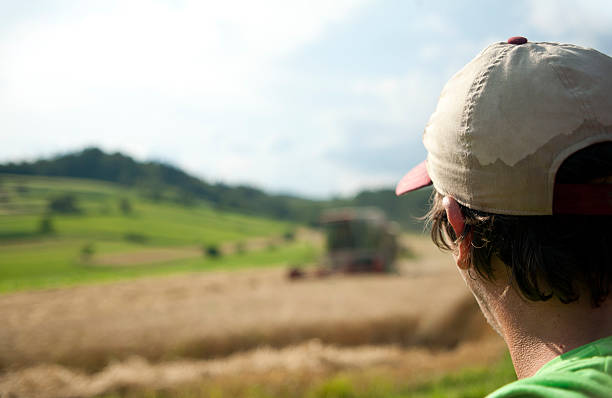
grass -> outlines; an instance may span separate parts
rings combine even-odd
[[[222,256],[215,260],[199,256],[171,261],[153,261],[120,267],[92,266],[92,260],[109,253],[137,253],[157,248],[173,248],[215,246],[230,242],[242,242],[255,237],[281,237],[296,225],[253,216],[220,211],[203,201],[187,206],[167,201],[151,201],[140,196],[137,192],[115,184],[79,179],[1,175],[0,183],[0,292],[50,287],[162,274],[310,262],[315,261],[319,251],[304,242],[285,242],[273,250],[256,250]],[[73,196],[80,211],[72,214],[50,213],[47,206],[51,198],[69,194]],[[44,233],[39,226],[44,218],[49,218],[52,232]],[[125,200],[130,202],[131,212],[122,211],[120,203]]]
[[[322,382],[317,386],[307,392],[305,396],[309,398],[434,398],[482,398],[496,389],[517,379],[508,354],[503,359],[493,366],[488,368],[482,367],[467,368],[436,377],[429,380],[404,383],[381,376],[364,381],[353,377],[341,374]]]
[[[0,287],[0,292],[55,287],[86,283],[121,280],[146,276],[161,275],[176,273],[239,269],[250,267],[264,267],[313,262],[319,257],[319,251],[310,245],[302,243],[293,243],[274,250],[262,250],[238,254],[227,255],[213,259],[201,257],[144,265],[115,267],[93,266],[81,263],[78,249],[84,241],[66,240],[68,241],[56,240],[3,246],[0,252]],[[110,242],[96,242],[96,248],[104,252],[120,251],[134,246],[112,241]]]
[[[51,198],[63,194],[70,194],[76,197],[78,206],[82,211],[78,214],[50,214],[57,235],[64,237],[73,237],[95,239],[119,239],[127,233],[136,232],[146,235],[148,243],[156,245],[174,245],[200,243],[218,243],[258,236],[273,235],[281,235],[291,228],[290,224],[252,216],[219,211],[201,201],[189,207],[166,201],[153,202],[142,198],[136,192],[114,184],[75,179],[42,177],[5,176],[1,177],[4,201],[0,203],[0,240],[10,240],[16,238],[40,239],[41,235],[38,229],[40,220],[45,216],[47,201]],[[118,207],[122,198],[126,198],[131,202],[133,210],[128,214],[123,214]],[[95,190],[99,184],[99,191]]]
[[[447,374],[437,379],[410,387],[396,395],[389,395],[389,397],[400,398],[479,398],[483,397],[504,385],[516,380],[516,375],[508,353],[503,360],[494,366],[489,368],[480,367],[476,368],[469,368]]]
[[[277,377],[269,375],[270,380],[255,382],[249,378],[245,380],[229,379],[212,379],[197,385],[184,386],[173,390],[154,391],[128,390],[104,395],[100,398],[175,398],[208,397],[223,398],[234,397],[257,398],[426,398],[482,398],[498,388],[517,379],[509,356],[507,353],[503,359],[489,367],[471,367],[419,380],[406,375],[406,379],[402,379],[395,371],[385,375],[381,370],[350,371],[341,372],[326,378],[319,379],[315,376],[303,375],[295,377]]]

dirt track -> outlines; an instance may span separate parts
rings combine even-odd
[[[406,352],[428,352],[426,347],[444,351],[491,335],[446,254],[437,252],[424,240],[411,244],[420,260],[404,263],[400,276],[365,276],[337,277],[289,282],[282,269],[195,274],[35,292],[26,292],[0,296],[0,317],[5,321],[0,333],[0,364],[4,372],[0,377],[0,393],[11,391],[20,395],[37,396],[36,383],[42,373],[63,387],[55,390],[55,396],[100,393],[126,381],[116,374],[132,374],[132,383],[146,382],[151,377],[166,384],[204,375],[213,375],[222,368],[225,372],[255,370],[266,352],[269,366],[300,367],[300,361],[285,359],[302,355],[315,363],[323,362],[342,367],[342,356],[353,355],[353,363],[374,364],[378,361],[404,361]],[[481,357],[501,351],[501,342],[494,339],[489,353],[480,352]],[[44,395],[54,396],[46,386]]]

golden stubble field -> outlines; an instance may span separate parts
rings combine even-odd
[[[503,351],[503,341],[490,331],[446,253],[439,252],[426,237],[411,237],[407,243],[418,257],[401,262],[399,275],[335,276],[323,279],[287,280],[285,269],[271,269],[191,274],[49,290],[0,295],[0,396],[60,397],[92,396],[128,388],[171,388],[176,385],[224,377],[255,378],[273,373],[277,375],[336,372],[343,369],[387,369],[408,378],[497,360]]]

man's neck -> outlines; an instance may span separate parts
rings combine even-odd
[[[544,302],[526,302],[515,293],[511,294],[515,297],[506,297],[500,319],[501,323],[503,336],[509,349],[516,372],[519,379],[532,376],[545,364],[556,357],[590,342],[612,335],[612,300],[608,299],[601,307],[592,308],[588,300],[582,300],[577,303],[564,304],[554,299]]]

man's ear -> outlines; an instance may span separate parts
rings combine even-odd
[[[465,219],[457,202],[453,197],[445,196],[442,202],[445,209],[447,217],[457,237],[459,237],[463,234],[465,227]],[[456,256],[456,262],[459,268],[464,269],[468,269],[470,265],[468,257],[471,241],[471,232],[458,244],[458,252]]]

